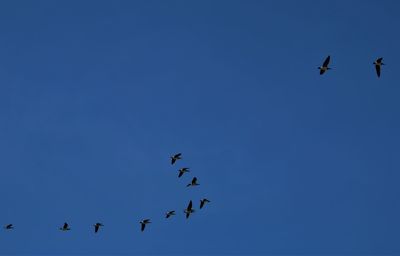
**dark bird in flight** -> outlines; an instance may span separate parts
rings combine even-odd
[[[145,219],[141,221],[140,220],[141,228],[142,233],[143,232],[145,228],[146,224],[150,224],[150,222],[151,224],[150,219]]]
[[[386,65],[382,62],[383,58],[382,57],[378,58],[373,64],[375,65],[376,72],[379,79],[381,72],[381,66],[384,65]]]
[[[187,187],[194,186],[196,186],[201,185],[197,183],[197,179],[198,178],[194,177],[191,182],[191,183],[188,184]]]
[[[208,199],[204,198],[205,199],[201,199],[200,202],[200,208],[201,210],[206,203],[210,203],[210,201]]]
[[[62,228],[61,226],[59,229],[63,231],[67,231],[70,230],[68,223],[65,222]]]
[[[183,154],[180,153],[178,153],[170,157],[171,159],[171,165],[173,165],[176,161],[181,159],[181,155]]]
[[[194,213],[194,211],[196,210],[192,209],[192,201],[191,199],[187,207],[184,211],[185,214],[186,212],[186,218],[189,218],[190,214]]]
[[[166,218],[168,218],[174,215],[175,215],[175,211],[173,210],[174,211],[170,211],[166,212]]]
[[[320,75],[324,74],[326,71],[332,69],[328,67],[330,60],[330,56],[328,56],[323,63],[322,66],[318,67],[318,68],[320,71]]]
[[[101,224],[103,223],[96,223],[95,225],[94,223],[95,233],[97,233],[98,232],[100,227],[105,225]]]
[[[185,167],[180,169],[179,168],[179,172],[178,177],[181,177],[184,173],[189,172],[189,168]]]
[[[3,227],[8,230],[14,229],[13,224],[8,224]]]

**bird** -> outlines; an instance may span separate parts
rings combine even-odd
[[[65,222],[62,228],[61,226],[59,229],[63,231],[67,231],[70,230],[68,223]]]
[[[188,184],[187,187],[194,186],[196,186],[201,185],[197,183],[197,179],[198,178],[194,177],[191,182],[191,183]]]
[[[178,177],[181,177],[184,173],[189,172],[189,168],[185,167],[183,168],[182,168],[178,170],[179,172]]]
[[[320,75],[324,74],[326,71],[332,69],[328,67],[330,60],[330,56],[328,56],[323,63],[322,66],[318,67],[318,68],[320,71]]]
[[[3,227],[8,230],[14,229],[13,224],[8,224]]]
[[[97,233],[100,227],[105,225],[101,224],[103,223],[96,223],[95,225],[94,223],[95,233]]]
[[[170,157],[171,159],[171,165],[173,165],[176,161],[181,159],[181,155],[183,154],[180,153],[178,153]]]
[[[195,212],[194,208],[193,210],[192,207],[192,201],[191,199],[187,207],[184,211],[185,214],[186,212],[186,219],[188,219],[190,215],[191,214]]]
[[[200,202],[200,208],[201,210],[206,203],[210,203],[211,201],[205,198],[203,199],[201,199]]]
[[[373,64],[375,65],[376,72],[379,79],[381,72],[381,66],[384,65],[386,65],[382,62],[383,58],[382,57],[378,58]]]
[[[150,222],[151,224],[150,219],[145,219],[141,221],[140,220],[141,228],[142,233],[143,232],[145,228],[146,224],[150,224]]]
[[[174,215],[175,215],[175,211],[173,210],[171,211],[166,212],[166,218],[168,218]]]

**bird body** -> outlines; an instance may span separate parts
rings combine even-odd
[[[194,177],[191,182],[191,183],[188,184],[187,187],[194,186],[196,186],[201,185],[197,183],[197,179],[198,178]]]
[[[105,225],[101,224],[103,223],[96,223],[95,225],[94,223],[95,233],[97,233],[100,227]]]
[[[141,221],[140,220],[141,228],[142,233],[143,232],[146,226],[146,225],[151,223],[150,220],[151,219],[145,219]]]
[[[65,222],[62,228],[61,226],[59,229],[62,231],[69,231],[70,229],[68,223]]]
[[[320,75],[324,74],[326,71],[332,69],[328,67],[330,60],[330,56],[328,56],[325,60],[323,64],[321,64],[323,65],[317,68],[320,70]]]
[[[373,65],[374,63],[376,71],[378,77],[379,79],[381,72],[381,66],[384,65],[386,65],[382,62],[383,58],[381,57],[379,58],[375,61],[374,61]]]
[[[168,218],[174,215],[175,215],[175,211],[173,210],[174,211],[170,211],[166,212],[166,218]]]
[[[182,168],[178,170],[179,172],[178,177],[181,177],[184,173],[189,172],[189,168],[185,167],[183,168]]]
[[[200,209],[202,209],[206,203],[210,203],[211,201],[205,198],[203,199],[201,199],[200,202]]]
[[[192,201],[191,199],[187,207],[184,211],[184,212],[186,215],[186,219],[189,218],[190,214],[194,213],[195,211],[192,207]]]
[[[8,230],[14,229],[13,224],[8,224],[3,227]]]
[[[172,165],[178,160],[182,159],[181,156],[183,154],[180,153],[178,153],[170,157],[171,161],[171,165]]]

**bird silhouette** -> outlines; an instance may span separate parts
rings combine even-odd
[[[328,56],[323,63],[322,66],[318,67],[318,68],[320,71],[320,75],[324,74],[326,71],[332,69],[328,67],[330,60],[330,56]]]
[[[151,219],[145,219],[141,221],[140,220],[141,228],[142,233],[143,232],[146,226],[146,225],[151,223],[150,220]]]
[[[200,209],[202,209],[206,203],[210,203],[210,201],[208,199],[204,198],[205,199],[201,199],[200,202]]]
[[[379,58],[375,61],[374,61],[373,65],[374,63],[376,71],[378,77],[379,79],[381,72],[381,66],[384,65],[386,65],[382,62],[383,58],[381,57]]]
[[[183,154],[180,153],[178,153],[170,157],[171,161],[171,165],[172,165],[178,160],[182,159],[181,156]]]

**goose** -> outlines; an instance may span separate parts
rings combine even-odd
[[[210,200],[209,200],[205,198],[203,199],[201,199],[200,202],[200,209],[204,208],[203,207],[206,203],[210,203]]]
[[[8,230],[14,229],[13,224],[8,224],[3,227]]]
[[[65,222],[62,228],[61,226],[59,229],[62,231],[69,231],[70,229],[68,223]]]
[[[100,227],[105,225],[101,224],[103,223],[96,223],[95,225],[94,223],[95,233],[97,233]]]
[[[322,66],[318,67],[318,68],[320,71],[320,75],[324,74],[326,71],[332,69],[328,67],[330,60],[330,56],[328,56],[323,63]]]
[[[382,62],[383,58],[382,57],[378,58],[373,64],[375,65],[376,72],[379,79],[381,72],[381,66],[384,65],[386,65]]]
[[[176,161],[181,159],[181,155],[183,154],[180,153],[178,153],[170,157],[171,159],[171,165],[173,165]]]
[[[193,210],[192,207],[192,201],[191,199],[187,207],[184,211],[185,214],[186,212],[186,219],[188,219],[190,215],[191,214],[195,212],[194,208]]]
[[[173,210],[171,211],[166,212],[166,218],[168,218],[174,215],[175,215],[175,211]]]
[[[194,177],[191,182],[191,183],[188,184],[187,187],[194,186],[196,186],[201,185],[197,183],[197,179],[198,178]]]
[[[141,228],[142,233],[143,232],[145,228],[146,224],[150,224],[150,222],[151,224],[150,219],[145,219],[141,221],[140,220]]]
[[[189,172],[189,168],[185,167],[183,168],[182,168],[178,170],[179,172],[178,177],[182,177],[183,174],[187,172]]]

